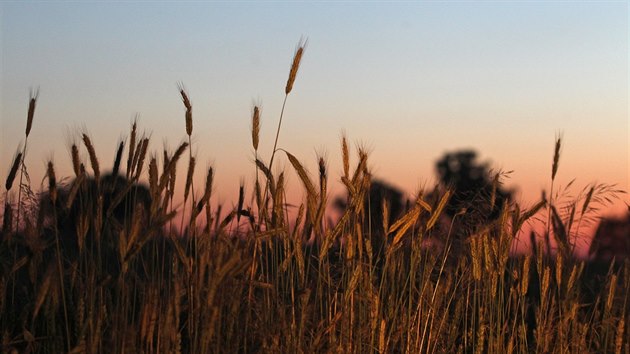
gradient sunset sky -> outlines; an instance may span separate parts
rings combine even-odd
[[[39,88],[40,93],[26,160],[33,184],[38,190],[47,160],[52,158],[60,176],[72,176],[68,146],[85,130],[92,136],[102,165],[110,169],[118,140],[126,136],[133,117],[139,113],[140,128],[152,136],[150,150],[161,154],[164,142],[173,149],[185,139],[184,110],[176,85],[183,81],[193,103],[193,150],[197,156],[197,179],[205,178],[205,166],[213,165],[216,171],[215,188],[218,201],[232,203],[242,178],[251,186],[254,174],[250,127],[253,103],[262,104],[261,157],[269,159],[292,57],[300,37],[309,40],[294,88],[288,100],[279,145],[294,154],[315,173],[317,152],[328,157],[331,181],[338,180],[342,172],[339,143],[342,130],[353,141],[369,148],[374,174],[409,192],[435,183],[434,162],[446,152],[464,148],[477,149],[482,160],[504,170],[515,170],[506,186],[516,188],[524,205],[531,205],[549,185],[554,139],[560,132],[564,136],[558,184],[577,178],[575,193],[591,182],[607,182],[628,190],[628,1],[553,1],[491,2],[185,2],[1,2],[1,110],[0,179],[4,181],[16,148],[23,142],[29,89]],[[274,166],[291,170],[284,156]],[[299,188],[299,180],[293,175],[288,183]],[[184,160],[179,167],[182,174],[187,165]]]

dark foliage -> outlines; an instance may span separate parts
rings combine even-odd
[[[504,206],[511,198],[510,192],[504,190],[497,182],[492,181],[488,163],[477,163],[477,152],[470,150],[463,150],[451,153],[447,153],[436,162],[436,170],[440,183],[445,187],[453,188],[453,194],[445,209],[445,213],[452,218],[456,214],[461,213],[460,221],[463,227],[473,227],[476,225],[481,225],[496,220],[499,216]]]

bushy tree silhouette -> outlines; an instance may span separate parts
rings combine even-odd
[[[625,218],[610,218],[602,219],[596,231],[589,250],[589,255],[595,261],[609,261],[613,259],[621,260],[630,256],[630,207]]]
[[[436,170],[440,183],[444,187],[452,189],[453,194],[445,208],[445,213],[452,218],[458,213],[458,225],[466,231],[473,231],[478,225],[486,225],[499,217],[502,209],[511,197],[511,193],[502,188],[498,179],[498,175],[492,176],[488,164],[477,162],[477,153],[472,150],[461,150],[451,153],[447,153],[436,162]]]

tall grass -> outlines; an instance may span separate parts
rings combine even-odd
[[[616,190],[590,187],[579,209],[559,210],[553,194],[525,211],[515,202],[505,204],[498,219],[464,229],[458,221],[467,210],[448,220],[443,211],[453,191],[442,187],[417,193],[417,200],[391,223],[389,201],[368,199],[372,181],[367,152],[359,148],[356,166],[350,166],[350,150],[344,136],[341,143],[346,205],[336,225],[327,222],[329,168],[324,158],[317,158],[318,176],[313,179],[300,159],[277,146],[286,100],[293,87],[304,46],[300,44],[293,60],[272,153],[268,165],[258,157],[261,111],[255,106],[252,117],[252,138],[257,176],[251,198],[246,198],[246,185],[241,182],[238,205],[230,211],[211,203],[214,169],[209,167],[203,189],[196,200],[193,179],[195,159],[191,152],[192,106],[183,86],[179,87],[185,110],[185,130],[188,140],[172,152],[164,150],[161,161],[156,153],[147,158],[149,141],[133,123],[128,141],[118,145],[112,174],[103,173],[89,135],[82,135],[92,173],[87,172],[76,144],[70,149],[75,179],[60,186],[51,161],[48,166],[48,188],[30,208],[35,212],[25,213],[19,196],[16,204],[10,198],[19,166],[23,169],[26,147],[14,157],[5,185],[3,226],[0,235],[0,329],[2,352],[257,352],[284,353],[321,352],[378,353],[489,352],[511,353],[540,352],[630,352],[628,317],[630,302],[630,261],[595,264],[572,257],[570,241],[599,193],[615,194]],[[544,237],[553,238],[561,251],[551,252],[550,241],[527,256],[510,257],[511,244],[522,226],[544,209],[548,211]],[[287,157],[306,194],[292,223],[286,207],[285,173],[272,171],[274,158]],[[189,161],[181,209],[174,202],[177,167],[187,149]],[[556,142],[552,172],[552,185],[558,171],[560,139]],[[173,217],[181,215],[183,236],[174,231]],[[149,161],[147,173],[148,186],[140,184],[145,159]],[[373,215],[370,203],[379,203],[382,215]],[[120,163],[126,147],[128,154],[125,173]],[[29,107],[27,136],[34,117]],[[440,247],[427,247],[429,238]],[[18,189],[29,188],[20,180]],[[35,107],[36,94],[28,105]],[[370,222],[382,219],[382,226]]]

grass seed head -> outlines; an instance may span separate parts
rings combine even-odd
[[[99,181],[100,175],[100,169],[98,161],[93,144],[87,134],[83,134],[83,140],[86,147],[87,148],[90,160],[91,166],[93,170],[95,179]]]
[[[80,172],[80,161],[78,148],[76,144],[73,144],[71,148],[71,153],[73,170],[75,174],[75,176],[79,176]]]
[[[140,148],[140,152],[137,165],[136,168],[136,179],[139,179],[140,176],[143,168],[144,162],[148,148],[149,138],[144,138],[142,142],[141,142],[139,146]]]
[[[49,161],[48,164],[47,173],[49,184],[49,193],[51,201],[55,204],[57,199],[57,189],[56,178],[54,169],[52,161]]]
[[[119,172],[122,155],[124,147],[124,143],[122,140],[119,144],[115,158],[112,173],[115,176],[117,176]]]
[[[210,198],[212,190],[212,186],[213,182],[214,172],[212,167],[209,167],[208,171],[207,176],[204,194],[204,198],[206,201]]]
[[[158,176],[157,161],[155,157],[154,157],[150,159],[149,168],[149,185],[151,193],[153,199],[157,200],[158,194],[159,193],[158,188]]]
[[[346,134],[342,135],[342,155],[343,163],[344,175],[348,180],[349,178],[349,151],[347,141]]]
[[[26,137],[28,137],[32,128],[32,126],[37,99],[39,94],[39,90],[37,89],[33,91],[31,91],[30,96],[27,117],[27,123],[25,133]]]
[[[186,132],[189,137],[192,133],[193,128],[192,115],[192,106],[188,96],[184,88],[182,83],[181,82],[178,86],[179,91],[182,97],[182,100],[186,110],[185,114]]]
[[[193,178],[194,174],[195,163],[196,161],[195,157],[190,157],[185,188],[184,197],[184,201],[187,201],[192,183]]]
[[[557,173],[559,165],[560,152],[561,148],[561,137],[558,137],[556,140],[554,152],[553,162],[552,167],[552,180],[555,180],[555,177]]]
[[[295,53],[290,71],[289,77],[285,89],[285,94],[288,95],[292,90],[297,74],[302,57],[306,44],[306,42],[299,41],[298,48]]]
[[[245,191],[244,180],[242,179],[240,180],[239,189],[238,203],[237,210],[238,214],[237,216],[237,220],[240,221],[241,212],[243,209]]]
[[[18,152],[15,157],[12,165],[6,180],[5,185],[6,190],[8,191],[11,189],[16,176],[17,171],[22,159],[22,153]]]
[[[127,168],[126,173],[128,179],[130,177],[133,162],[133,158],[135,154],[136,143],[137,125],[137,115],[133,122],[130,135],[130,141],[128,155],[127,164]]]
[[[255,151],[259,150],[258,149],[259,144],[260,124],[260,110],[258,106],[254,106],[253,114],[252,119],[252,143]]]
[[[587,194],[584,202],[582,207],[581,214],[584,214],[588,207],[592,199],[595,187],[594,185],[592,186],[591,186]]]

